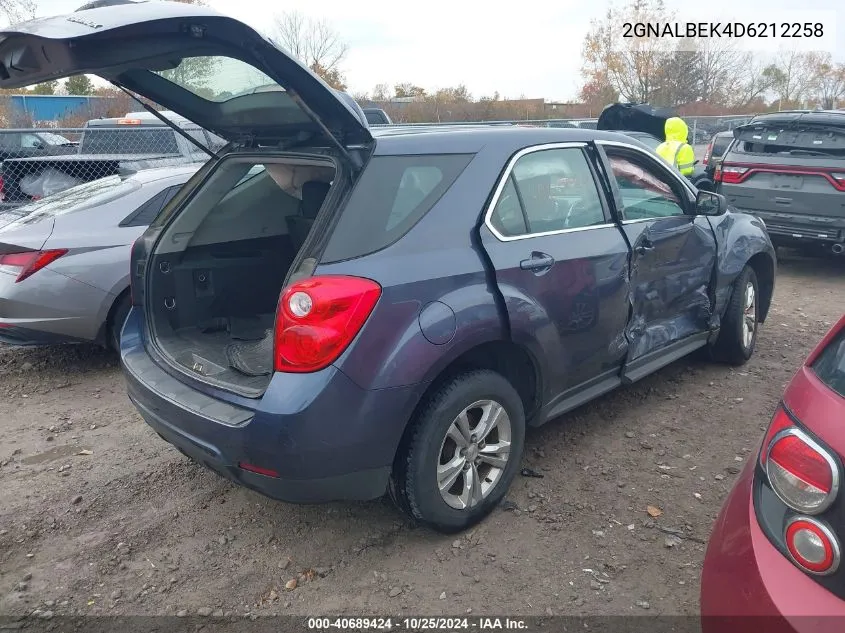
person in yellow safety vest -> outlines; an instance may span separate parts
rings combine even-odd
[[[691,175],[694,170],[695,158],[693,148],[687,143],[688,128],[685,122],[679,117],[672,117],[666,120],[664,128],[666,140],[657,147],[656,151],[665,161],[679,170],[682,175],[687,176]]]

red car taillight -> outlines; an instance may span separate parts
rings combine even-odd
[[[5,269],[9,272],[16,273],[17,277],[15,283],[20,282],[51,263],[68,252],[67,249],[53,249],[42,251],[31,251],[15,253],[9,253],[0,255],[0,269]]]
[[[796,564],[804,570],[814,574],[827,575],[835,572],[839,565],[840,559],[840,549],[839,544],[833,533],[823,524],[813,519],[806,517],[796,517],[789,522],[785,530],[785,542],[791,557]]]
[[[749,168],[735,165],[725,165],[723,164],[718,167],[714,175],[714,179],[718,182],[729,183],[741,183],[748,169]]]
[[[832,456],[806,433],[796,426],[783,408],[779,408],[773,419],[763,444],[760,459],[772,489],[785,504],[796,511],[807,514],[819,514],[829,507],[836,497],[839,485],[839,468]]]
[[[709,160],[712,153],[713,144],[712,140],[708,145],[705,151],[705,153],[702,161],[704,165],[708,165]]]
[[[352,341],[368,318],[381,294],[381,287],[373,280],[348,276],[317,276],[295,283],[284,291],[279,302],[276,318],[274,344],[274,371],[301,373],[317,371],[331,364]]]

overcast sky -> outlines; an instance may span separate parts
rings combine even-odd
[[[433,0],[410,2],[391,0],[369,0],[361,3],[339,0],[209,0],[214,8],[264,30],[268,27],[276,10],[297,10],[311,17],[328,19],[351,48],[343,66],[350,92],[369,91],[378,83],[412,82],[429,89],[465,83],[474,96],[491,95],[496,90],[503,96],[567,100],[575,96],[581,83],[581,46],[592,19],[602,17],[611,4],[606,0],[536,0],[517,2],[482,2],[478,0]],[[752,9],[752,0],[711,0],[692,8],[688,0],[666,0],[667,6],[679,11],[679,20],[721,19],[774,21],[815,19],[807,11],[822,11],[828,25],[835,20],[835,11],[841,0],[804,0],[796,14],[796,0],[767,0],[765,14]],[[838,22],[830,25],[836,32],[823,41],[841,61],[845,61],[845,11],[840,11]],[[83,4],[85,0],[38,0],[38,15],[66,13]],[[703,4],[713,13],[701,13]]]

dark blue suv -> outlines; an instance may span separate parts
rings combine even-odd
[[[358,108],[249,27],[202,7],[171,3],[128,3],[10,27],[0,39],[0,87],[8,88],[89,71],[184,116],[229,141],[166,206],[134,248],[130,272],[132,307],[121,336],[121,358],[131,398],[149,425],[180,451],[224,476],[276,499],[300,502],[376,498],[388,492],[411,517],[442,531],[459,530],[479,520],[502,499],[520,465],[526,427],[539,425],[700,348],[721,360],[740,365],[750,357],[771,301],[775,275],[775,255],[761,221],[728,209],[722,196],[700,191],[629,136],[591,130],[494,126],[370,130]]]

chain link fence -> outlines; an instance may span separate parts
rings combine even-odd
[[[206,161],[210,157],[196,143],[215,152],[225,145],[224,140],[190,123],[180,123],[176,125],[184,135],[154,119],[106,119],[90,121],[84,128],[54,128],[0,129],[0,197],[0,205],[5,209],[48,196],[76,185],[129,171]],[[505,125],[595,129],[597,119],[534,119],[527,120],[403,123],[375,127],[451,127]],[[684,117],[690,129],[689,142],[696,146],[697,153],[717,133],[731,130],[751,119],[752,115],[739,116]]]
[[[2,202],[5,207],[21,204],[57,193],[76,185],[129,171],[206,161],[210,156],[198,144],[216,152],[225,144],[224,140],[194,125],[177,126],[187,137],[168,127],[137,120],[127,120],[122,124],[106,121],[102,125],[95,121],[83,128],[0,129],[0,174],[2,178]]]

